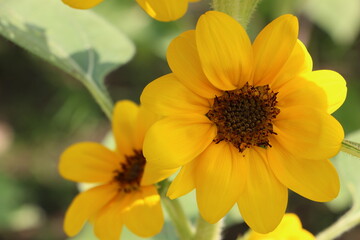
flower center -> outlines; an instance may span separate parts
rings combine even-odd
[[[121,169],[119,170],[115,170],[114,173],[115,173],[114,180],[118,182],[120,186],[119,191],[124,191],[122,192],[128,193],[139,189],[141,180],[143,175],[146,160],[141,150],[134,150],[135,155],[129,156],[125,156],[125,161],[124,163],[120,163]]]
[[[276,98],[277,94],[270,90],[269,85],[259,86],[253,86],[246,83],[242,88],[230,91],[224,91],[223,95],[219,97],[215,97],[213,105],[206,115],[217,127],[217,135],[214,140],[214,142],[218,143],[224,140],[231,143],[242,152],[247,148],[254,146],[266,148],[271,146],[268,138],[269,134],[276,134],[273,130],[273,121],[279,113],[280,109],[276,108]]]

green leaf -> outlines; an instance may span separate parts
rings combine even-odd
[[[306,2],[304,10],[305,14],[314,22],[329,34],[337,43],[350,45],[355,40],[359,33],[360,29],[360,0],[310,0]]]
[[[356,157],[345,152],[340,152],[337,156],[333,158],[333,162],[339,174],[341,185],[340,193],[336,199],[328,203],[328,205],[332,210],[337,211],[341,211],[346,209],[352,204],[360,207],[360,176],[359,172],[360,168],[360,159]],[[346,136],[347,142],[360,142],[360,129]],[[355,204],[354,200],[359,202]]]
[[[45,60],[50,62],[82,82],[90,91],[108,116],[111,116],[112,104],[104,85],[104,77],[113,70],[129,61],[134,54],[135,50],[134,46],[130,40],[116,28],[91,11],[85,11],[72,9],[65,5],[59,0],[0,0],[0,34],[6,38]]]

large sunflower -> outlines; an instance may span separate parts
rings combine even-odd
[[[62,154],[59,165],[60,174],[66,179],[77,182],[97,183],[97,186],[79,194],[72,202],[66,213],[64,223],[64,229],[68,236],[75,236],[81,229],[84,223],[89,219],[94,225],[94,230],[97,237],[104,240],[119,240],[123,224],[134,233],[142,237],[150,237],[160,232],[164,221],[160,201],[160,197],[154,184],[170,175],[174,171],[159,171],[146,161],[142,153],[142,146],[145,133],[149,127],[156,119],[155,115],[129,101],[121,101],[115,107],[113,119],[113,131],[116,142],[116,150],[112,151],[97,143],[88,142],[80,143],[71,146]]]
[[[212,11],[201,16],[195,30],[187,31],[172,41],[167,52],[167,59],[172,73],[159,78],[149,84],[142,93],[141,100],[144,106],[164,116],[149,129],[144,142],[144,154],[149,161],[165,169],[183,166],[170,188],[167,195],[171,198],[176,198],[189,192],[195,188],[199,210],[204,219],[211,223],[215,223],[225,215],[236,202],[245,221],[257,232],[266,233],[273,230],[280,222],[287,207],[288,188],[309,199],[322,202],[331,200],[337,196],[339,189],[339,181],[337,173],[329,159],[338,153],[344,135],[342,127],[330,114],[340,107],[345,99],[347,90],[345,81],[338,73],[328,70],[312,71],[312,60],[305,47],[298,39],[298,22],[296,17],[289,15],[279,17],[264,28],[252,44],[242,26],[228,15]]]
[[[138,4],[142,7],[145,12],[153,18],[159,21],[173,21],[178,19],[182,17],[186,13],[188,6],[188,2],[195,2],[200,0],[136,0]],[[91,8],[97,5],[104,0],[62,0],[63,2],[71,7],[79,9],[86,9]]]

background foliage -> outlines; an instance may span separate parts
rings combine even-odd
[[[0,77],[0,239],[37,240],[66,239],[62,229],[63,215],[68,205],[77,192],[75,184],[63,180],[57,173],[57,164],[60,153],[70,144],[81,141],[102,141],[110,127],[108,120],[84,86],[93,89],[108,89],[113,100],[131,99],[137,102],[144,86],[152,80],[170,71],[165,60],[166,47],[172,38],[185,30],[194,28],[198,16],[208,9],[209,2],[204,0],[190,5],[191,9],[183,19],[172,23],[161,23],[151,19],[132,1],[107,0],[91,11],[80,11],[69,9],[56,0],[0,0]],[[360,7],[359,0],[268,0],[261,3],[248,29],[252,38],[268,22],[283,13],[293,13],[299,17],[301,30],[300,37],[306,44],[313,58],[315,69],[332,69],[342,74],[347,81],[349,90],[346,102],[334,115],[343,125],[346,133],[359,142],[360,130]],[[305,227],[314,233],[319,232],[337,219],[360,198],[359,160],[341,154],[334,160],[342,178],[342,191],[338,199],[327,205],[306,200],[292,193],[287,211],[298,213]],[[235,239],[237,234],[245,232],[246,228],[235,208],[229,215],[224,233],[227,239]],[[197,205],[190,194],[183,198],[188,214],[194,218]],[[162,234],[152,239],[173,239],[173,230],[167,223]],[[355,239],[360,236],[360,228],[356,228],[340,239]],[[77,239],[92,239],[91,230],[88,226]],[[353,215],[359,215],[360,208],[354,204]],[[125,231],[126,239],[140,239]],[[33,55],[19,47],[20,45],[38,56]]]

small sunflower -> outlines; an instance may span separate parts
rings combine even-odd
[[[302,228],[302,225],[300,220],[297,215],[289,213],[285,214],[283,218],[277,228],[273,231],[267,234],[262,234],[252,231],[243,239],[248,240],[315,240],[315,238],[311,233],[306,230]]]
[[[142,7],[145,12],[153,18],[159,21],[164,21],[164,22],[177,20],[183,16],[187,12],[189,2],[196,2],[200,0],[136,0],[138,4]],[[79,9],[89,9],[99,4],[104,0],[62,0],[63,2],[71,7]]]
[[[145,133],[149,127],[156,119],[155,115],[129,101],[120,101],[115,107],[113,119],[113,131],[116,142],[116,150],[112,151],[98,143],[86,142],[72,145],[60,156],[59,171],[64,178],[72,181],[86,183],[97,183],[97,186],[79,194],[72,202],[66,213],[64,223],[64,229],[67,235],[74,236],[80,231],[86,221],[90,220],[94,227],[94,232],[99,239],[108,240],[119,240],[123,224],[134,233],[142,237],[150,237],[160,232],[164,221],[160,201],[160,197],[154,184],[172,174],[175,171],[159,171],[146,161],[142,153],[142,146]]]
[[[172,72],[151,82],[143,91],[141,101],[144,106],[155,112],[164,116],[149,129],[144,142],[144,154],[149,161],[165,169],[182,166],[181,170],[169,188],[168,195],[171,199],[184,195],[195,188],[199,210],[204,219],[211,223],[215,223],[225,215],[236,202],[245,221],[257,232],[266,233],[274,230],[283,217],[287,204],[289,189],[309,199],[322,202],[331,200],[337,196],[339,189],[339,180],[336,170],[328,159],[337,154],[344,136],[342,127],[337,120],[330,115],[341,106],[345,99],[347,90],[345,81],[338,73],[328,70],[313,71],[311,58],[305,47],[298,39],[298,19],[291,15],[284,15],[274,20],[263,29],[252,44],[242,26],[231,17],[223,13],[211,11],[201,16],[195,30],[186,31],[170,43],[167,53],[167,59]]]

